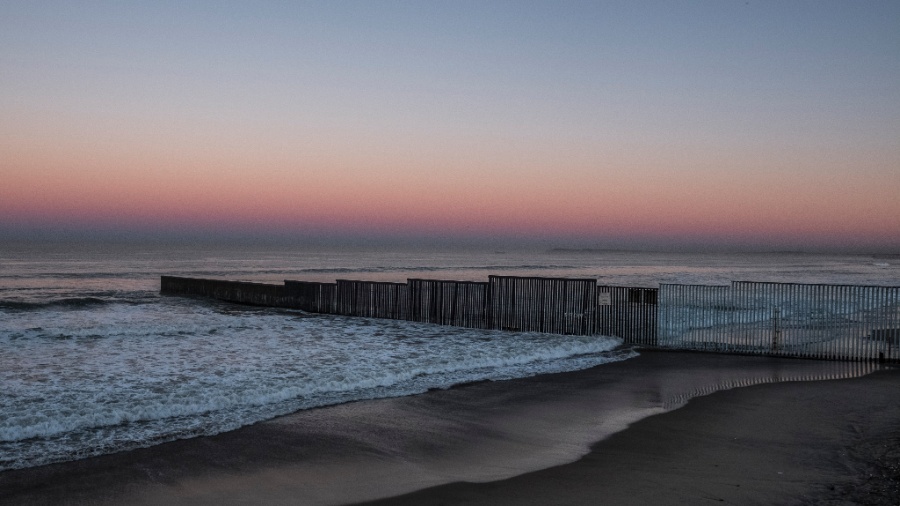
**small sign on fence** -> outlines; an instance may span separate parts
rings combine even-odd
[[[598,295],[598,305],[604,306],[608,305],[612,305],[611,298],[611,292],[599,292]]]

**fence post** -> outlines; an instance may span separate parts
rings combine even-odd
[[[779,339],[781,331],[779,330],[780,310],[778,307],[775,307],[773,313],[772,343],[771,348],[772,352],[777,352],[779,344]]]

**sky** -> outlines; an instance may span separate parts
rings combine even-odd
[[[900,251],[900,1],[677,1],[227,2],[223,1],[73,2],[6,0],[0,4],[0,240],[80,238],[277,238],[311,242],[329,240],[535,243],[560,247]]]

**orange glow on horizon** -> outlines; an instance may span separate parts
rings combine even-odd
[[[434,183],[414,180],[400,184],[389,179],[354,180],[347,176],[312,177],[265,174],[250,178],[236,171],[213,176],[207,172],[173,171],[171,175],[78,171],[51,181],[39,171],[29,169],[7,176],[7,190],[0,190],[0,212],[14,220],[46,222],[180,226],[202,224],[210,226],[265,227],[274,230],[355,230],[433,234],[494,234],[533,237],[561,235],[586,238],[613,235],[724,237],[745,235],[755,237],[816,237],[823,240],[853,237],[900,237],[900,205],[889,197],[888,182],[879,187],[853,188],[851,182],[842,181],[797,195],[789,185],[781,187],[758,181],[748,187],[745,180],[729,185],[715,180],[649,187],[635,181],[606,186],[602,177],[594,184],[563,180],[520,181],[512,188],[501,182],[473,186],[445,181]]]
[[[730,159],[689,153],[647,155],[619,149],[617,155],[581,153],[559,159],[554,151],[513,146],[491,151],[483,147],[471,153],[433,153],[434,148],[379,153],[319,147],[308,152],[215,151],[212,146],[158,150],[139,144],[106,149],[75,140],[52,147],[20,139],[0,163],[4,184],[0,189],[0,210],[6,223],[172,228],[197,227],[269,230],[286,232],[321,231],[422,235],[597,238],[620,237],[697,238],[711,240],[813,239],[819,242],[875,241],[895,245],[900,237],[900,201],[895,195],[900,177],[890,166],[891,155],[873,156],[855,172],[841,170],[818,153],[792,154],[792,171],[784,170],[784,152],[770,159],[760,152]]]

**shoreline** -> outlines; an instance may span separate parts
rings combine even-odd
[[[395,506],[419,504],[513,505],[564,504],[595,504],[598,499],[616,505],[737,504],[796,504],[809,505],[836,504],[897,505],[900,501],[900,407],[896,401],[900,388],[900,369],[885,369],[860,378],[815,382],[794,382],[759,385],[716,393],[695,399],[680,409],[640,420],[627,429],[593,445],[590,454],[575,462],[490,483],[453,483],[394,497],[357,504],[373,506]]]
[[[704,447],[710,443],[674,429],[688,419],[702,435],[722,428],[709,421],[723,414],[722,405],[746,414],[755,409],[774,416],[755,392],[762,388],[772,400],[815,391],[805,401],[817,409],[832,408],[829,396],[844,395],[852,405],[839,421],[865,408],[882,408],[876,422],[856,421],[883,433],[900,418],[900,408],[882,405],[900,393],[900,371],[890,370],[850,381],[786,382],[795,379],[833,379],[865,372],[865,364],[767,358],[642,351],[639,357],[586,370],[496,382],[478,383],[406,397],[365,401],[303,411],[222,434],[176,441],[147,448],[34,468],[0,472],[0,504],[243,504],[253,502],[276,504],[342,504],[385,498],[377,504],[416,504],[436,501],[509,504],[538,503],[541,490],[554,490],[578,504],[578,497],[586,500],[598,479],[590,473],[605,472],[612,463],[641,457],[661,463],[636,436],[662,431]],[[636,488],[633,477],[620,477],[608,484]],[[790,441],[802,444],[810,434],[796,433]],[[748,450],[762,452],[768,447],[759,442]],[[870,397],[861,401],[859,391],[871,388]],[[668,474],[673,485],[685,476]],[[821,479],[834,476],[822,468]],[[812,476],[803,481],[807,486],[817,481]],[[530,489],[527,498],[514,491]],[[619,454],[608,453],[608,448],[619,448]],[[752,388],[736,388],[782,381]],[[728,456],[736,449],[725,446]],[[808,390],[802,385],[820,385]]]

